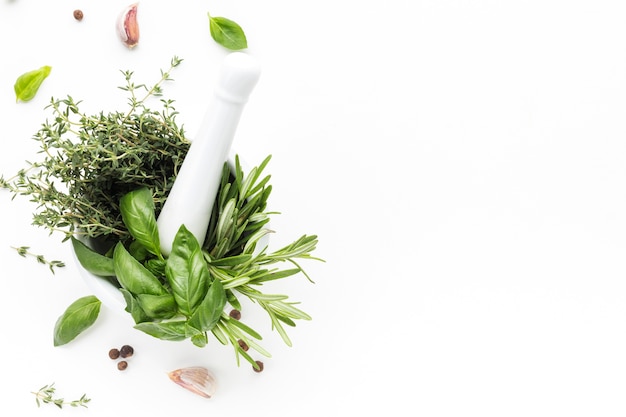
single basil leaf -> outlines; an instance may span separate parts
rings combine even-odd
[[[214,279],[206,295],[192,316],[189,320],[189,325],[201,331],[209,331],[214,327],[221,317],[226,301],[226,294],[219,279]]]
[[[128,229],[130,234],[139,242],[151,253],[161,258],[160,243],[155,212],[154,202],[151,191],[146,187],[142,187],[138,189],[125,194],[120,200],[120,210],[124,224]]]
[[[54,328],[54,346],[61,346],[71,341],[95,322],[100,312],[101,302],[95,296],[91,295],[80,298],[72,303],[58,319]]]
[[[194,235],[183,225],[179,229],[174,239],[171,252],[166,262],[165,273],[167,279],[169,283],[180,312],[189,318],[205,296],[209,284],[210,276],[199,243]]]
[[[226,48],[232,50],[239,50],[247,48],[247,40],[243,29],[235,22],[229,19],[222,17],[212,17],[209,13],[208,15],[209,19],[210,33],[212,37],[217,43]]]
[[[140,323],[134,326],[136,329],[140,330],[149,335],[163,340],[174,341],[181,341],[186,339],[185,326],[186,328],[186,321],[170,321],[172,322],[150,323],[152,322]]]
[[[16,96],[16,102],[20,100],[24,102],[30,101],[36,94],[44,80],[47,78],[51,71],[51,66],[42,66],[41,68],[24,73],[18,77],[14,85],[14,89]]]
[[[152,319],[160,320],[172,318],[177,313],[177,307],[174,298],[171,294],[159,295],[137,294],[136,299],[143,311]]]
[[[134,295],[142,294],[163,295],[168,293],[159,280],[127,251],[121,242],[117,242],[113,255],[115,274],[121,286]]]
[[[143,310],[139,304],[137,300],[131,293],[124,289],[120,288],[125,300],[127,305],[125,311],[129,312],[135,323],[138,324],[143,322],[147,322],[152,320]]]
[[[92,274],[106,277],[115,275],[113,259],[102,255],[93,250],[77,239],[73,237],[70,238],[77,258],[82,267]]]

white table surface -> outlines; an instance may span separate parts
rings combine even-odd
[[[290,331],[294,347],[286,347],[261,315],[258,321],[272,355],[261,374],[254,373],[246,363],[237,368],[232,350],[213,341],[207,348],[157,340],[133,329],[129,318],[104,310],[95,326],[64,347],[52,346],[54,321],[73,300],[89,293],[60,237],[30,225],[33,204],[0,191],[3,373],[0,398],[23,415],[73,415],[112,416],[142,415],[273,416],[405,415],[416,416],[622,416],[626,414],[626,261],[626,3],[618,0],[460,0],[318,1],[314,2],[233,0],[220,2],[145,0],[140,3],[141,44],[130,52],[119,42],[113,26],[117,15],[128,3],[120,0],[1,0],[0,5],[0,171],[10,175],[35,156],[38,144],[30,138],[48,114],[44,109],[51,96],[81,98],[87,111],[113,110],[124,106],[121,70],[133,70],[140,80],[151,81],[175,54],[184,59],[166,89],[189,133],[197,127],[225,51],[211,40],[206,12],[236,20],[246,30],[250,53],[261,61],[264,73],[245,110],[233,146],[242,157],[255,164],[271,153],[272,209],[282,213],[274,217],[271,246],[286,243],[306,233],[319,235],[318,255],[328,262],[304,265],[317,283],[298,277],[283,287],[314,318]],[[179,388],[166,377],[168,370],[199,364],[212,369],[220,382],[216,396],[208,401]],[[12,85],[19,74],[46,64],[53,70],[32,102],[16,104]],[[85,393],[92,399],[88,409],[58,410],[49,404],[37,409],[32,391],[52,382],[67,400]],[[19,256],[10,246],[30,246],[32,251],[68,263],[53,276],[45,266]],[[118,371],[106,352],[123,344],[133,344],[136,353],[125,372]],[[85,11],[82,23],[72,18],[75,7]]]

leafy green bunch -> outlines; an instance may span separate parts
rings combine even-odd
[[[181,63],[181,59],[174,57],[167,72],[162,70],[160,79],[152,86],[133,83],[133,71],[123,71],[126,83],[121,89],[129,93],[129,110],[88,115],[80,111],[79,103],[70,96],[64,99],[52,99],[48,107],[52,112],[52,117],[44,123],[33,138],[39,142],[42,160],[31,163],[10,179],[0,178],[0,187],[7,188],[16,195],[28,196],[38,206],[33,218],[33,224],[54,231],[64,231],[65,239],[80,233],[92,238],[107,236],[122,240],[129,237],[120,215],[119,200],[125,193],[147,184],[153,192],[157,213],[162,206],[189,147],[183,128],[178,126],[172,100],[160,99],[161,108],[158,112],[147,107],[148,98],[162,96],[162,84],[170,79],[170,71]]]
[[[72,238],[75,252],[82,266],[91,273],[114,280],[124,296],[127,311],[133,317],[135,328],[159,339],[174,341],[190,339],[193,344],[200,347],[207,346],[209,333],[223,344],[231,344],[235,350],[238,364],[240,355],[255,367],[259,366],[248,352],[249,347],[264,355],[269,356],[268,352],[257,343],[263,338],[257,331],[225,312],[226,305],[242,310],[239,298],[243,296],[258,304],[269,315],[272,325],[287,344],[292,345],[283,325],[295,326],[295,320],[310,320],[310,316],[300,309],[284,295],[262,293],[259,289],[264,283],[289,277],[304,271],[298,263],[297,259],[315,259],[311,254],[317,243],[317,236],[305,236],[277,251],[267,253],[267,247],[257,248],[257,244],[269,231],[265,226],[270,219],[264,210],[271,188],[266,186],[269,176],[260,179],[260,173],[271,157],[267,158],[245,178],[237,157],[233,176],[225,163],[219,194],[210,227],[210,236],[203,244],[182,224],[175,237],[170,255],[166,258],[161,251],[152,193],[146,186],[129,192],[121,198],[120,207],[123,220],[132,237],[127,246],[120,241],[103,256],[78,239]],[[65,314],[57,323],[55,334],[55,345],[66,344],[95,321],[100,307],[92,297],[74,305],[74,311]],[[286,262],[291,264],[292,268],[280,269],[273,265]]]
[[[268,357],[268,352],[259,345],[260,334],[240,320],[225,313],[227,306],[242,311],[242,297],[259,306],[268,316],[272,325],[287,345],[292,345],[285,328],[310,317],[285,295],[264,293],[259,289],[266,283],[286,278],[302,273],[310,280],[299,263],[302,259],[319,259],[312,256],[318,242],[316,235],[304,235],[285,247],[272,252],[258,244],[270,232],[267,204],[272,188],[269,184],[270,176],[262,174],[271,156],[245,174],[237,156],[233,167],[224,164],[220,184],[204,242],[200,242],[182,225],[175,237],[170,255],[166,256],[162,253],[156,220],[189,147],[182,128],[175,123],[177,114],[171,100],[160,99],[161,110],[150,110],[147,99],[161,96],[161,84],[170,79],[170,71],[182,61],[175,57],[155,85],[135,84],[129,71],[123,72],[127,84],[122,89],[129,93],[129,109],[125,112],[112,112],[89,116],[79,110],[79,103],[70,98],[51,101],[52,119],[44,123],[34,138],[39,141],[43,160],[32,163],[10,180],[0,179],[0,185],[17,195],[28,195],[37,206],[33,224],[64,233],[64,241],[71,240],[75,253],[83,268],[95,275],[108,280],[121,291],[136,328],[159,339],[177,341],[189,339],[195,346],[204,347],[213,335],[220,343],[233,345],[238,364],[242,356],[255,367],[259,366],[248,352],[249,347]],[[54,342],[56,346],[68,343],[96,322],[102,302],[92,295],[75,300],[55,323]]]

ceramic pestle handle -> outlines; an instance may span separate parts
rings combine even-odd
[[[203,244],[205,238],[214,202],[220,182],[224,164],[227,160],[236,129],[245,104],[251,92],[257,83],[260,75],[260,66],[254,58],[242,52],[233,52],[225,57],[215,91],[200,127],[192,142],[170,192],[159,215],[157,222],[162,252],[166,255],[170,254],[173,240],[182,224]]]

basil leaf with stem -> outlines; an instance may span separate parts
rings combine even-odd
[[[190,317],[203,298],[209,285],[210,277],[199,242],[193,234],[182,224],[174,238],[171,252],[166,262],[165,269],[165,274],[172,291],[180,312],[187,317]]]
[[[160,243],[155,212],[155,205],[151,191],[146,187],[142,187],[138,189],[127,193],[122,196],[120,200],[120,210],[123,221],[130,234],[146,248],[151,253],[160,258],[163,258],[160,248]]]
[[[51,66],[43,66],[38,69],[26,72],[18,77],[14,85],[14,89],[16,96],[16,102],[20,101],[27,102],[34,98],[41,85],[51,72]]]
[[[106,277],[114,276],[115,274],[113,259],[98,253],[90,248],[82,242],[71,236],[71,240],[74,252],[81,266],[94,275]]]
[[[66,344],[74,339],[81,333],[92,325],[96,320],[100,312],[101,302],[94,295],[90,295],[78,299],[71,304],[58,319],[54,328],[54,336],[53,340],[54,346],[60,346]]]
[[[171,341],[181,341],[187,339],[186,328],[186,320],[176,320],[178,321],[160,322],[146,322],[137,324],[133,327],[147,334],[159,339]]]
[[[122,287],[134,295],[142,294],[161,295],[169,294],[158,279],[138,261],[132,257],[121,242],[118,242],[114,250],[113,260],[117,279]]]
[[[248,47],[246,37],[244,32],[240,25],[229,19],[222,17],[214,17],[207,13],[209,20],[210,33],[215,42],[230,50],[240,50]]]

